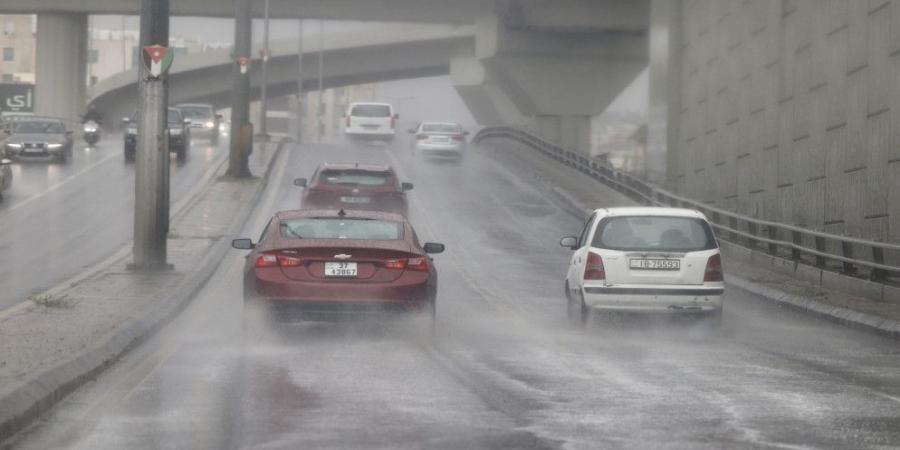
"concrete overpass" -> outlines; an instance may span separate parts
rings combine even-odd
[[[396,53],[397,40],[380,49],[371,48],[357,57],[374,57],[363,64],[361,59],[342,68],[333,66],[335,54],[329,61],[335,73],[326,75],[331,85],[450,72],[453,83],[477,120],[485,125],[514,124],[535,126],[548,138],[588,152],[590,117],[601,113],[647,64],[647,32],[650,8],[647,0],[332,0],[272,0],[272,16],[281,18],[300,17],[339,20],[423,22],[474,26],[474,44],[462,50],[441,49],[436,53],[420,52],[417,46],[408,47],[405,55]],[[73,118],[80,115],[87,97],[85,81],[87,14],[136,14],[139,2],[131,0],[86,0],[75,2],[44,0],[6,0],[0,4],[0,13],[37,13],[37,85],[35,102],[38,113]],[[190,97],[218,102],[223,92],[199,82],[185,92],[197,92],[182,96],[178,91],[194,75],[199,80],[228,76],[228,61],[224,54],[202,66],[199,60],[175,70],[180,82],[173,82],[173,100]],[[171,4],[173,15],[228,17],[233,13],[232,0],[181,0]],[[290,57],[286,54],[273,64],[285,66],[273,77],[272,96],[285,91],[290,82],[277,78],[278,73],[289,74]],[[415,36],[415,25],[395,27],[397,37],[404,34]],[[91,97],[100,105],[107,101],[99,92]],[[399,61],[412,55],[429,61]],[[258,14],[261,1],[254,5]],[[423,48],[437,45],[430,41]],[[352,54],[349,47],[340,51]]]
[[[401,29],[384,26],[369,26],[359,31],[336,33],[325,38],[325,53],[324,80],[326,88],[396,79],[402,79],[449,74],[451,58],[471,53],[475,43],[473,27],[429,26],[412,26]],[[220,108],[231,106],[232,74],[232,61],[227,48],[175,62],[170,73],[170,102],[209,102]],[[89,90],[89,101],[110,117],[114,118],[129,114],[136,108],[137,92],[137,71],[129,70],[102,81]],[[274,97],[297,92],[298,49],[296,40],[271,43],[269,65],[269,95]],[[316,71],[318,44],[317,40],[304,47],[304,88],[309,91],[317,87]],[[253,79],[253,98],[259,98],[260,79]]]

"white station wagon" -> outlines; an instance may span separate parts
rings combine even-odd
[[[702,314],[718,324],[721,320],[724,287],[722,266],[719,246],[709,223],[703,214],[695,210],[657,207],[621,207],[595,210],[587,220],[580,237],[568,236],[561,239],[560,244],[575,251],[571,259],[565,283],[569,317],[586,323],[592,311],[639,313],[685,313]]]

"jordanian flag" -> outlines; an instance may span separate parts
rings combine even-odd
[[[174,59],[174,54],[169,48],[158,45],[143,47],[143,52],[142,57],[144,64],[152,78],[157,78],[168,71]]]

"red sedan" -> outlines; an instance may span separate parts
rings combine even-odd
[[[234,248],[252,250],[247,257],[244,272],[244,291],[245,307],[252,304],[267,306],[278,321],[290,321],[311,316],[385,311],[422,312],[434,316],[437,285],[437,274],[430,254],[443,252],[445,245],[434,243],[420,244],[411,224],[402,215],[367,211],[303,210],[278,212],[265,229],[259,243],[255,244],[249,239],[235,239],[232,244]]]
[[[394,170],[390,166],[366,164],[326,164],[319,166],[310,179],[300,178],[294,180],[295,185],[306,188],[302,198],[301,209],[350,209],[394,212],[406,216],[408,208],[405,192],[413,189],[413,183],[400,183]]]

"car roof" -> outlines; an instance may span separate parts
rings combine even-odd
[[[174,106],[179,107],[188,107],[186,106],[195,107],[208,107],[212,109],[213,105],[204,103],[180,103]]]
[[[387,106],[391,107],[393,106],[389,103],[377,102],[354,102],[349,105],[351,107],[359,105],[372,105]]]
[[[706,219],[704,215],[700,212],[692,209],[682,208],[660,207],[614,207],[612,208],[600,208],[594,211],[609,216],[660,216],[683,217],[690,217]]]
[[[279,211],[274,216],[280,220],[310,218],[334,218],[363,219],[385,220],[404,223],[407,220],[402,215],[394,213],[376,211],[358,210],[344,210],[344,216],[338,215],[341,210],[331,209],[310,209],[306,210],[293,210]]]
[[[370,171],[377,171],[379,172],[394,171],[390,165],[376,164],[352,163],[328,163],[326,162],[319,165],[319,170],[328,169],[341,170],[356,169]]]

